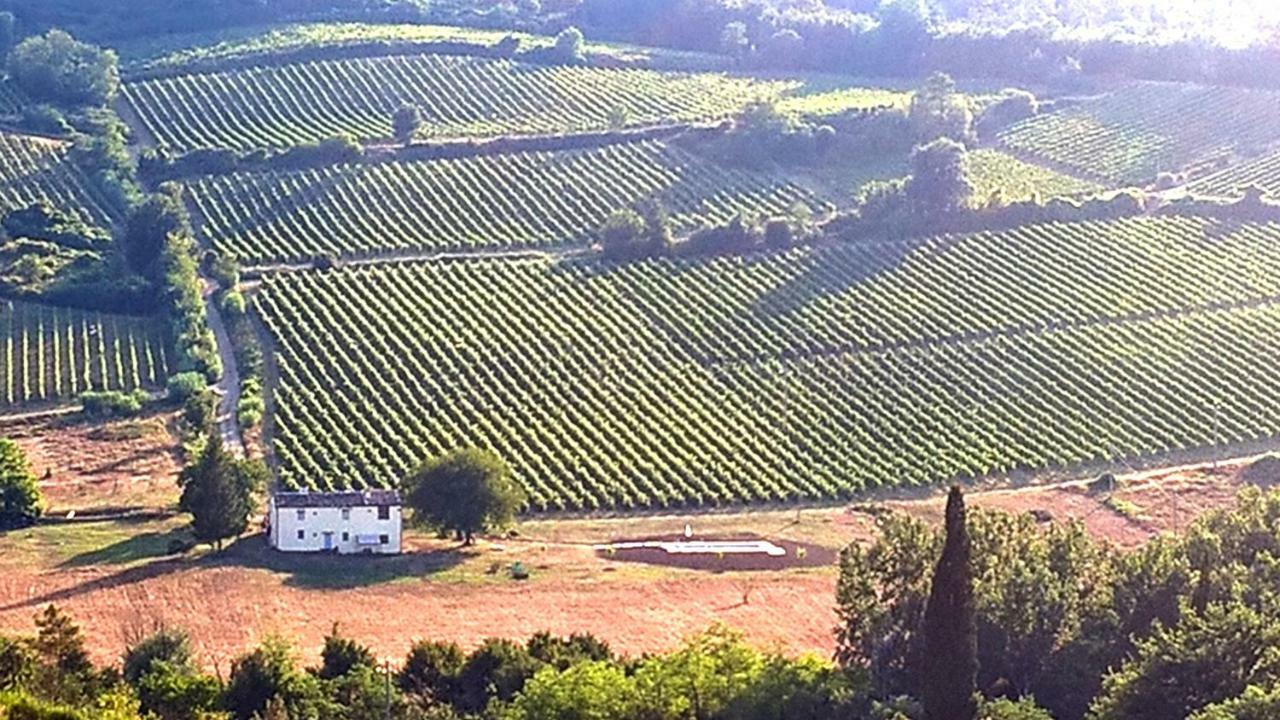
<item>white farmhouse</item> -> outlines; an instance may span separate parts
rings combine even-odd
[[[336,552],[342,554],[397,554],[401,552],[402,510],[399,494],[391,490],[365,490],[344,492],[302,492],[274,493],[270,499],[268,518],[269,541],[272,547],[283,552]]]

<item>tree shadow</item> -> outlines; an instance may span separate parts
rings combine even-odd
[[[284,584],[294,587],[313,589],[349,589],[366,587],[403,580],[424,578],[451,569],[466,560],[467,556],[462,548],[407,552],[391,556],[367,555],[341,555],[326,553],[282,553],[271,548],[262,534],[242,537],[221,552],[208,555],[202,564],[221,567],[240,567],[266,570],[288,576]]]
[[[421,579],[455,567],[468,558],[464,548],[408,552],[394,556],[341,556],[330,554],[280,553],[269,547],[263,535],[244,536],[221,551],[198,555],[168,555],[168,543],[171,538],[189,539],[188,531],[183,528],[164,533],[148,533],[74,557],[60,565],[60,569],[83,569],[97,565],[116,565],[143,560],[150,560],[64,588],[0,606],[0,612],[60,603],[90,593],[108,591],[145,582],[178,572],[214,568],[235,568],[258,569],[286,575],[285,584],[297,588],[338,590],[368,587],[402,580]]]
[[[196,566],[196,561],[183,557],[173,557],[154,561],[124,569],[118,572],[96,578],[65,588],[46,593],[0,607],[0,611],[10,611],[18,609],[37,607],[52,603],[60,603],[88,593],[112,590],[157,578]]]
[[[185,528],[176,528],[165,532],[146,532],[100,548],[73,556],[60,564],[58,568],[79,568],[102,565],[124,565],[146,560],[155,560],[171,556],[170,546],[174,541],[189,542],[190,534]]]

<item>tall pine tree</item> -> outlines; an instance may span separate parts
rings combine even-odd
[[[209,543],[220,551],[224,539],[238,536],[247,529],[249,516],[253,508],[253,494],[262,484],[265,478],[265,471],[258,462],[239,460],[227,452],[218,434],[212,434],[197,461],[183,470],[178,481],[182,489],[179,508],[193,515],[193,531],[197,540]]]
[[[925,614],[925,644],[923,700],[926,720],[973,720],[977,717],[976,690],[977,660],[977,638],[974,605],[970,541],[966,525],[964,497],[960,488],[956,486],[950,490],[946,511],[946,541],[941,558],[936,568]]]

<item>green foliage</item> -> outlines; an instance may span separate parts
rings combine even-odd
[[[135,685],[159,663],[166,663],[172,668],[193,668],[192,647],[189,635],[181,630],[161,628],[126,648],[122,664],[122,676],[125,681]]]
[[[371,651],[365,646],[349,638],[343,637],[339,631],[339,625],[335,623],[330,632],[325,638],[321,656],[322,664],[316,675],[323,680],[330,680],[345,676],[358,668],[373,669],[376,665],[376,661]]]
[[[1025,698],[1015,701],[1003,698],[990,701],[986,701],[981,704],[978,710],[978,720],[1055,720],[1053,716],[1046,710],[1036,705],[1032,698]]]
[[[558,637],[546,632],[534,634],[528,641],[526,647],[531,656],[541,662],[563,671],[576,663],[590,661],[613,661],[614,656],[606,643],[589,634],[574,634],[567,637]]]
[[[1,223],[6,235],[11,238],[23,238],[50,242],[66,248],[85,250],[102,248],[110,243],[111,237],[109,232],[99,227],[87,224],[77,215],[62,211],[46,200],[7,213]]]
[[[556,38],[553,48],[554,57],[557,61],[565,63],[578,63],[584,60],[585,39],[582,32],[577,27],[569,27],[559,33]]]
[[[675,718],[683,717],[706,718],[714,717],[724,711],[758,679],[765,666],[764,658],[745,644],[741,635],[722,626],[717,626],[692,638],[674,653],[653,658],[640,664],[634,674],[635,684],[642,698],[642,713],[652,717]]]
[[[1018,698],[1032,698],[1055,718],[1070,720],[1089,714],[1095,720],[1185,717],[1215,703],[1229,702],[1254,686],[1265,687],[1277,672],[1277,623],[1274,589],[1280,581],[1273,559],[1280,556],[1280,493],[1242,490],[1235,508],[1206,514],[1181,538],[1160,538],[1138,550],[1122,553],[1092,542],[1079,525],[1040,527],[1031,517],[979,512],[969,517],[978,636],[978,688],[985,693]],[[918,634],[923,625],[922,600],[927,591],[927,565],[938,556],[939,536],[916,521],[891,515],[880,518],[881,540],[868,547],[851,546],[843,553],[837,595],[842,628],[838,636],[839,657],[846,668],[869,674],[876,699],[920,694],[937,676],[925,671]],[[1029,708],[1004,708],[1015,716],[1041,717]]]
[[[607,256],[619,258],[629,257],[634,248],[642,244],[645,227],[643,219],[633,210],[617,210],[610,215],[602,226],[599,234],[602,246]]]
[[[185,403],[190,399],[203,393],[208,389],[208,384],[204,376],[198,373],[189,371],[176,374],[169,378],[167,385],[168,398],[176,402]]]
[[[179,506],[185,512],[192,514],[194,534],[198,541],[210,543],[220,550],[223,540],[241,535],[247,528],[249,517],[253,509],[253,495],[264,488],[269,472],[260,461],[235,459],[225,448],[219,436],[215,434],[208,441],[199,457],[180,473],[178,482],[182,490]]]
[[[308,718],[316,716],[320,710],[328,706],[317,679],[296,666],[291,647],[282,638],[272,636],[266,639],[258,648],[234,661],[223,699],[225,708],[238,720],[249,720],[259,713],[267,713],[270,702],[277,699],[288,717]]]
[[[525,503],[524,491],[513,482],[510,469],[502,459],[493,453],[476,449],[465,449],[428,461],[404,482],[405,504],[413,510],[413,521],[419,524],[456,532],[470,545],[476,533],[499,529],[510,525]]]
[[[922,697],[926,720],[974,720],[978,714],[975,698],[978,666],[977,633],[973,593],[973,572],[964,501],[961,489],[953,485],[948,498],[945,515],[945,539],[942,554],[933,575],[923,623],[925,653],[923,669],[928,681],[924,682]]]
[[[605,222],[599,233],[604,256],[612,260],[633,260],[665,254],[672,246],[672,233],[670,219],[664,207],[658,202],[650,201],[641,204],[640,212],[629,210],[618,210],[611,214]]]
[[[100,391],[89,391],[82,393],[79,397],[79,401],[85,414],[91,417],[107,418],[118,417],[130,417],[138,415],[150,398],[147,392],[140,389],[126,392],[116,390]]]
[[[917,148],[911,155],[911,175],[904,188],[904,196],[907,206],[912,213],[931,219],[935,225],[941,225],[940,220],[954,215],[968,208],[974,190],[968,178],[967,163],[967,152],[962,144],[944,137]]]
[[[24,640],[0,636],[0,692],[7,692],[21,688],[30,683],[36,671],[37,661],[34,652],[29,643]]]
[[[1191,716],[1187,720],[1270,720],[1280,716],[1280,685],[1273,685],[1269,691],[1262,686],[1250,686],[1240,696],[1211,705]]]
[[[220,310],[234,320],[246,314],[247,304],[243,294],[235,290],[231,290],[222,294],[220,301]]]
[[[531,678],[517,698],[500,716],[504,720],[540,720],[544,718],[558,718],[564,720],[613,720],[617,718],[634,717],[638,700],[635,680],[627,675],[623,668],[609,662],[590,661],[577,664],[563,671],[550,667],[544,668]]]
[[[7,438],[1,438],[0,443],[0,531],[29,526],[39,518],[43,511],[43,499],[34,475],[31,470],[24,452],[18,444]],[[0,675],[0,688],[4,687],[4,679]]]
[[[180,188],[171,185],[150,196],[130,213],[122,241],[122,247],[129,266],[133,271],[157,284],[163,279],[165,270],[164,257],[167,248],[175,237],[187,237],[192,233],[190,218],[181,197]]]
[[[64,613],[50,603],[36,618],[37,635],[32,642],[31,646],[38,663],[37,672],[33,685],[43,697],[64,702],[82,702],[93,696],[99,679],[95,670],[89,659],[81,629]]]
[[[179,153],[197,149],[228,148],[239,151],[282,150],[306,143],[315,143],[335,133],[348,134],[360,142],[382,142],[392,136],[392,112],[402,103],[429,109],[450,108],[448,113],[433,112],[432,135],[441,138],[495,138],[520,135],[551,135],[610,130],[609,108],[629,107],[633,126],[708,121],[727,117],[757,98],[775,98],[794,85],[783,81],[705,73],[677,73],[638,68],[601,68],[561,59],[549,50],[546,68],[496,59],[432,53],[335,59],[268,65],[235,75],[241,82],[227,84],[220,73],[200,73],[130,82],[125,90],[145,124],[154,131],[160,146]],[[313,90],[295,103],[282,101],[301,85]],[[573,34],[562,34],[569,48]]]
[[[1014,89],[1007,89],[1001,93],[1000,99],[987,105],[974,123],[974,131],[980,138],[992,138],[1005,128],[1035,116],[1039,111],[1039,104],[1035,95],[1024,90]]]
[[[397,684],[401,691],[428,701],[446,702],[457,695],[457,678],[466,662],[466,655],[457,644],[451,642],[431,641],[418,641],[412,645],[408,655],[397,676]]]
[[[222,691],[221,683],[214,677],[202,674],[188,667],[174,665],[164,661],[156,661],[135,685],[142,710],[153,714],[161,720],[188,720],[192,718],[205,718],[213,720],[218,709]]]
[[[1211,705],[1231,700],[1245,693],[1249,688],[1272,682],[1280,675],[1280,619],[1239,604],[1227,605],[1212,604],[1199,613],[1186,608],[1178,624],[1170,627],[1157,626],[1151,636],[1139,642],[1133,657],[1105,679],[1103,692],[1093,706],[1090,716],[1093,720],[1150,720],[1187,717]]]
[[[957,91],[955,84],[951,77],[942,73],[933,73],[915,93],[910,103],[909,118],[916,144],[925,145],[942,138],[947,138],[962,143],[967,143],[972,139],[973,114],[967,98]]]
[[[487,639],[470,655],[459,671],[456,680],[456,694],[450,701],[461,713],[478,713],[489,705],[491,701],[509,702],[524,689],[526,683],[541,667],[542,663],[532,656],[525,647],[506,639]]]
[[[417,105],[402,105],[394,114],[392,118],[392,129],[394,137],[403,145],[410,145],[423,123],[422,111]]]
[[[216,709],[222,685],[214,678],[200,673],[193,660],[192,646],[189,636],[181,630],[162,628],[143,638],[126,650],[123,660],[122,678],[137,691],[142,710],[156,715],[161,720],[185,720]]]
[[[10,74],[21,88],[31,97],[56,103],[65,107],[98,106],[106,105],[113,99],[120,87],[118,61],[115,52],[77,41],[63,30],[54,29],[41,36],[33,36],[22,41],[9,56],[8,67]]]

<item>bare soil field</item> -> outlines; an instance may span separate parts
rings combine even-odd
[[[315,657],[333,621],[389,659],[400,659],[414,638],[451,639],[470,646],[489,636],[524,638],[538,631],[594,633],[628,654],[663,650],[719,621],[743,630],[754,644],[791,653],[830,654],[833,650],[835,563],[842,546],[875,537],[875,515],[886,509],[940,522],[944,499],[940,490],[838,507],[580,519],[540,518],[525,521],[512,537],[486,540],[471,548],[410,532],[405,556],[391,558],[285,557],[269,550],[260,536],[247,536],[219,555],[203,550],[177,557],[168,555],[168,542],[185,534],[186,519],[172,511],[179,460],[170,415],[92,427],[66,419],[1,429],[28,451],[54,511],[64,520],[0,536],[0,633],[31,632],[35,613],[52,601],[67,610],[83,625],[96,660],[115,660],[129,636],[161,622],[190,630],[208,667],[225,670],[231,658],[273,632],[292,640],[309,660]],[[1204,510],[1229,504],[1240,487],[1240,463],[1130,474],[1111,492],[1091,491],[1086,483],[970,490],[971,505],[1035,515],[1048,522],[1080,521],[1096,536],[1130,548],[1161,532],[1180,530]],[[713,555],[687,561],[653,556],[638,558],[598,551],[599,544],[626,540],[683,538],[687,528],[694,539],[766,539],[788,551],[762,565]],[[118,508],[151,510],[123,519],[97,517],[95,513]],[[511,569],[516,562],[531,574],[527,580],[514,580]]]

